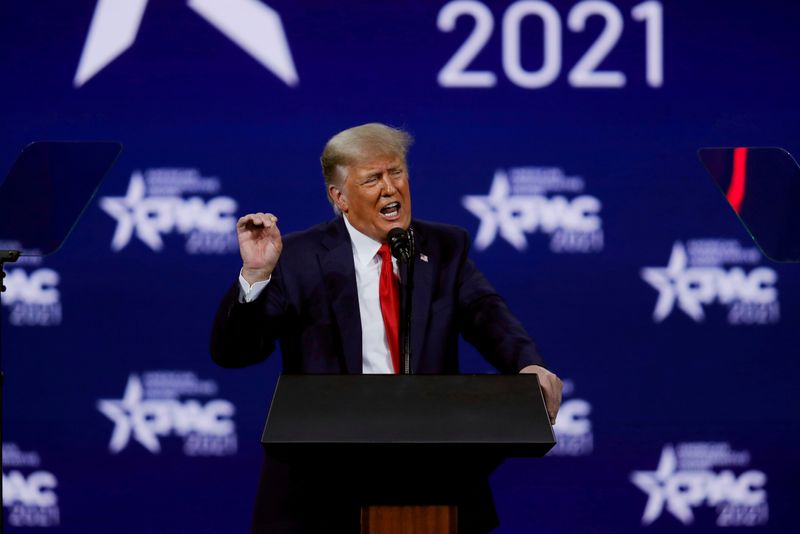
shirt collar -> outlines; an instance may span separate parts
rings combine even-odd
[[[376,255],[381,245],[381,243],[362,233],[354,227],[349,221],[346,214],[342,214],[344,221],[352,243],[354,254],[354,259],[362,266],[366,266]]]

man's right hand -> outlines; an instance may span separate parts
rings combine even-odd
[[[243,262],[242,275],[249,284],[267,280],[270,276],[276,265],[282,250],[282,242],[280,232],[277,226],[277,217],[271,214],[258,212],[241,217],[237,223],[237,234],[240,251]]]

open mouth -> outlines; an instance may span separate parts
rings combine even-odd
[[[380,212],[383,217],[388,220],[396,220],[399,216],[400,202],[393,202],[381,208]]]

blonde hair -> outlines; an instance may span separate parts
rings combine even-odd
[[[366,161],[371,158],[386,156],[399,156],[405,161],[408,150],[413,141],[413,137],[405,131],[379,123],[369,123],[347,129],[336,134],[326,143],[320,159],[323,175],[325,179],[326,188],[331,185],[340,186],[343,182],[347,175],[347,167]]]

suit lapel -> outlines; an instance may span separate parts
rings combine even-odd
[[[415,232],[414,271],[414,283],[412,299],[412,330],[411,337],[412,359],[412,373],[420,368],[419,362],[424,355],[421,353],[424,344],[431,301],[433,272],[433,268],[430,262],[421,260],[421,254],[428,258],[424,237]]]
[[[329,250],[321,254],[321,266],[326,287],[333,311],[342,339],[342,349],[348,374],[362,374],[362,334],[352,246],[341,216],[329,225],[327,233],[321,244]]]

